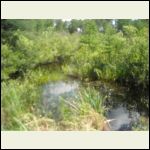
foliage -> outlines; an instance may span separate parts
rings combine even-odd
[[[31,111],[38,101],[38,91],[37,87],[33,84],[30,83],[29,80],[25,80],[24,82],[16,81],[10,81],[7,83],[2,83],[2,94],[1,99],[2,103],[1,106],[3,110],[3,115],[5,116],[2,123],[5,130],[8,129],[6,130],[12,129],[17,130],[21,127],[16,120],[20,120],[22,113],[23,115],[26,111],[27,112]]]
[[[141,19],[133,20],[128,20],[92,19],[78,20],[74,19],[70,21],[63,21],[60,19],[51,20],[47,19],[36,20],[26,20],[4,19],[1,24],[1,48],[1,69],[2,103],[1,108],[3,120],[2,129],[7,130],[31,130],[38,129],[33,127],[36,121],[31,122],[32,118],[41,124],[41,120],[45,120],[45,125],[52,123],[52,126],[47,128],[54,128],[55,125],[58,130],[62,129],[58,124],[58,126],[49,118],[42,117],[42,119],[39,118],[38,110],[33,110],[38,102],[40,93],[39,86],[48,82],[62,79],[66,79],[64,75],[71,75],[83,81],[98,80],[105,80],[119,83],[123,85],[140,87],[142,91],[149,88],[149,39],[148,34],[149,28],[149,24],[148,20]],[[62,109],[64,119],[61,124],[66,130],[68,125],[75,129],[84,128],[85,122],[92,118],[92,113],[98,122],[102,122],[106,110],[103,106],[103,101],[104,97],[99,96],[93,89],[87,89],[80,92],[80,97],[77,104],[73,104],[77,110],[70,110],[65,103]],[[141,104],[149,109],[148,102],[143,100]],[[74,119],[77,123],[74,122],[74,127],[71,123]],[[98,120],[100,114],[102,119]],[[78,32],[77,28],[80,28],[80,32]],[[28,121],[32,123],[28,126]],[[94,129],[98,129],[98,127],[94,127]],[[77,115],[81,116],[78,119]]]
[[[73,73],[78,74],[84,78],[96,79],[101,79],[127,82],[133,84],[143,84],[143,86],[147,86],[148,80],[149,69],[148,68],[149,61],[148,56],[149,55],[148,48],[148,31],[146,27],[138,31],[136,27],[129,25],[131,26],[124,26],[124,33],[120,32],[116,33],[116,32],[112,34],[106,33],[105,34],[101,33],[92,34],[88,33],[89,34],[82,35],[81,40],[80,48],[79,49],[72,58],[72,65],[76,66]],[[79,67],[82,65],[84,67]]]
[[[147,118],[144,116],[140,116],[140,117],[137,123],[134,123],[132,129],[135,131],[142,131],[140,130],[145,131],[149,130],[149,118]]]
[[[104,106],[104,102],[105,98],[100,95],[95,89],[91,89],[89,86],[89,88],[81,90],[79,93],[79,95],[72,101],[65,101],[65,98],[63,102],[62,100],[61,107],[61,112],[62,120],[60,123],[60,124],[64,124],[68,127],[64,127],[63,130],[66,129],[73,128],[73,130],[102,130],[104,125],[105,117],[104,118],[104,113],[106,113],[106,110]],[[73,123],[73,125],[71,124],[69,123]]]

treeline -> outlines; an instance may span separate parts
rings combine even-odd
[[[2,20],[1,25],[1,33],[2,39],[1,43],[2,47],[1,60],[2,74],[2,78],[7,78],[18,72],[24,72],[28,69],[32,68],[39,64],[45,64],[48,62],[59,62],[63,59],[63,64],[61,63],[63,71],[69,74],[73,74],[79,76],[84,80],[98,80],[100,79],[117,81],[121,83],[139,84],[148,85],[149,77],[149,47],[148,40],[149,20],[139,19],[135,20],[127,19],[118,20],[106,19],[92,19],[78,20],[64,21],[60,19],[48,19],[44,20],[40,19],[34,20],[10,20]]]
[[[16,20],[14,19],[4,20],[3,18],[1,25],[1,30],[3,31],[7,30],[8,31],[17,30],[17,29],[29,31],[43,31],[50,27],[55,29],[57,31],[65,31],[71,33],[77,32],[78,30],[76,29],[80,28],[83,33],[87,23],[88,21],[89,23],[89,19],[81,20],[71,19],[73,20],[68,21],[64,21],[60,19],[38,19],[29,19],[31,20],[25,19],[26,20],[20,19]],[[144,27],[148,27],[148,20],[144,20],[136,19],[138,20],[125,19],[121,20],[113,19],[92,19],[94,20],[90,20],[96,24],[96,27],[99,31],[104,32],[106,31],[108,27],[113,27],[118,31],[123,31],[123,26],[129,25],[133,25],[134,26],[138,29],[140,29]]]

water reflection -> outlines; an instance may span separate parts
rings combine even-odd
[[[44,89],[45,88],[43,95],[45,96],[48,95],[52,94],[53,95],[59,95],[64,93],[73,92],[77,87],[78,89],[78,85],[77,82],[66,82],[58,81],[60,82],[50,83],[46,85],[45,85]]]
[[[46,113],[51,113],[52,117],[56,120],[59,120],[60,118],[60,110],[59,106],[60,106],[61,99],[70,100],[75,97],[76,97],[79,86],[79,83],[74,81],[59,81],[55,82],[51,82],[43,86],[43,92],[42,96],[43,98],[42,102],[43,108]]]
[[[138,124],[139,119],[142,114],[143,113],[144,113],[148,116],[150,115],[146,113],[149,112],[148,109],[141,105],[141,100],[143,97],[147,100],[149,100],[149,95],[145,96],[141,95],[140,91],[130,91],[129,89],[110,84],[104,83],[93,83],[89,85],[92,86],[96,86],[96,89],[102,94],[107,95],[107,98],[105,102],[106,107],[110,110],[106,113],[106,117],[110,120],[114,120],[109,122],[112,130],[117,131],[127,131],[132,130],[132,126],[135,124]],[[52,117],[56,120],[60,120],[60,107],[61,99],[69,100],[74,100],[74,98],[79,94],[77,94],[81,86],[83,87],[86,85],[83,85],[76,81],[58,81],[56,82],[51,82],[46,84],[43,88],[42,99],[42,103],[43,109],[46,114],[51,112],[51,117]]]
[[[136,124],[140,124],[140,122],[139,121],[141,116],[144,116],[149,117],[149,106],[148,108],[145,104],[144,106],[144,100],[147,104],[149,101],[149,91],[141,91],[141,89],[139,88],[134,88],[130,89],[125,87],[121,87],[116,85],[102,83],[100,84],[99,85],[99,89],[102,94],[107,95],[107,98],[105,102],[106,107],[110,108],[106,115],[108,119],[112,120],[114,120],[110,122],[110,127],[111,125],[112,130],[127,131],[132,130],[132,127]]]
[[[138,121],[138,120],[140,116],[140,114],[139,113],[135,111],[130,111],[126,109],[128,108],[121,106],[116,107],[118,108],[114,108],[109,111],[107,115],[108,118],[111,119],[113,118],[114,120],[111,122],[110,123],[111,129],[114,130],[119,130],[121,131],[126,130],[124,131],[128,130],[132,130],[132,124]]]

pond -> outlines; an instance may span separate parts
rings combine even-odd
[[[58,81],[47,83],[47,84],[43,86],[43,91],[42,95],[43,99],[42,102],[44,111],[46,112],[50,112],[52,116],[55,120],[59,120],[60,118],[60,112],[59,107],[62,99],[69,100],[71,100],[71,98],[75,98],[77,96],[77,92],[79,89],[79,83],[77,81],[73,81],[69,80],[71,81]]]
[[[127,88],[123,87],[119,87],[119,86],[103,82],[82,83],[76,80],[69,80],[71,79],[64,81],[60,81],[50,82],[43,86],[42,101],[42,105],[44,112],[48,113],[52,114],[51,115],[56,121],[60,119],[60,111],[59,107],[62,99],[68,100],[70,101],[74,99],[74,98],[78,96],[78,92],[82,86],[82,88],[83,88],[87,86],[95,87],[101,94],[106,95],[107,95],[107,99],[105,102],[106,107],[110,108],[109,109],[105,115],[108,120],[111,130],[116,131],[128,131],[132,130],[132,126],[135,125],[139,124],[140,116],[144,115],[148,118],[149,114],[147,114],[147,111],[143,111],[142,109],[139,109],[139,105],[136,104],[139,103],[135,97],[135,95],[129,94],[130,92]],[[137,94],[136,97],[141,98]],[[140,127],[141,131],[144,128]],[[133,104],[133,99],[134,97],[134,102]],[[145,126],[149,126],[149,123],[148,125]],[[148,96],[147,99],[148,101]]]

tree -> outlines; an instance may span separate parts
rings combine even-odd
[[[91,50],[94,50],[98,48],[99,40],[98,29],[96,24],[94,20],[86,20],[84,21],[83,22],[83,35],[81,37],[81,43],[87,44]]]
[[[59,31],[63,31],[65,29],[63,21],[61,19],[57,19],[56,21],[55,19],[55,25],[56,23],[55,28],[58,32]]]
[[[72,21],[71,19],[70,25],[69,23],[68,29],[70,33],[73,33],[77,31],[77,28],[81,28],[81,30],[83,26],[82,25],[82,21],[80,20],[73,19]]]

